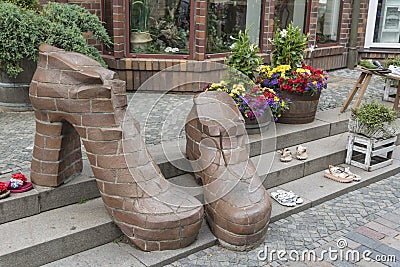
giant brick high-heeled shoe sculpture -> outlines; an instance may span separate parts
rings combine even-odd
[[[165,179],[147,151],[136,121],[126,114],[127,101],[124,82],[114,78],[115,73],[102,67],[99,63],[81,54],[69,52],[44,44],[40,46],[38,67],[30,87],[30,97],[36,118],[36,131],[31,168],[31,179],[33,183],[45,186],[57,186],[70,177],[81,172],[82,164],[80,138],[82,139],[105,206],[115,222],[137,247],[147,251],[175,249],[187,246],[195,240],[203,220],[203,205],[193,197],[185,193],[172,188]],[[168,204],[159,200],[168,200]]]
[[[212,91],[199,94],[194,99],[194,105],[189,115],[185,126],[186,134],[186,154],[192,162],[196,177],[202,180],[204,187],[204,193],[206,218],[213,232],[223,246],[236,250],[246,250],[254,248],[264,240],[267,230],[271,213],[271,200],[256,172],[256,168],[251,160],[245,146],[245,133],[244,120],[231,97],[225,92]]]

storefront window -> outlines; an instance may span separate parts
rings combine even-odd
[[[379,0],[376,13],[376,19],[375,23],[374,32],[373,42],[382,43],[400,43],[400,2],[397,0],[387,1]]]
[[[189,54],[190,18],[190,0],[130,0],[130,47],[131,53],[174,54]]]
[[[261,0],[242,0],[238,1],[220,0],[209,0],[208,4],[207,21],[207,53],[218,53],[230,51],[230,47],[234,41],[229,36],[236,36],[240,30],[248,29],[250,38],[252,42],[257,43],[259,42],[261,9]]]
[[[322,44],[337,43],[338,41],[339,24],[341,4],[341,0],[319,0],[318,12],[317,29],[317,43]]]
[[[274,17],[274,29],[278,28],[283,29],[287,27],[293,21],[293,25],[298,27],[302,29],[303,33],[306,33],[306,20],[308,16],[307,13],[307,0],[278,0],[276,3]]]

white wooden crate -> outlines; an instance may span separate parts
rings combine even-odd
[[[346,163],[363,169],[368,171],[372,171],[383,167],[392,164],[392,154],[395,147],[395,143],[397,139],[397,136],[387,139],[376,139],[370,138],[360,135],[353,133],[351,133],[348,138],[347,150]]]

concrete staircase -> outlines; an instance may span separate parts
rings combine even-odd
[[[57,188],[46,188],[37,186],[31,191],[20,194],[14,194],[10,197],[0,201],[0,266],[76,266],[84,264],[86,266],[161,266],[216,244],[216,240],[204,222],[197,241],[187,248],[172,251],[154,252],[143,252],[120,240],[121,233],[110,219],[100,199],[95,180],[86,161],[83,174]],[[348,113],[339,115],[339,109],[317,112],[317,118],[313,123],[300,125],[276,124],[276,137],[270,136],[251,135],[249,141],[252,160],[259,166],[258,173],[264,180],[264,185],[270,192],[277,189],[292,190],[304,199],[304,203],[293,208],[286,208],[273,201],[272,221],[278,220],[353,190],[397,173],[400,169],[400,149],[395,150],[393,164],[373,172],[366,172],[352,166],[352,171],[362,176],[362,181],[345,184],[338,183],[323,177],[323,171],[331,164],[336,165],[344,162],[346,150]],[[150,152],[165,176],[173,183],[193,188],[197,198],[202,199],[202,193],[191,174],[178,169],[174,164],[183,160],[176,144],[164,144],[164,150],[168,150],[173,159],[168,160],[162,152],[161,145],[149,147]],[[294,159],[291,163],[281,163],[275,149],[290,147],[293,153],[297,144],[307,146],[309,157],[305,162]]]

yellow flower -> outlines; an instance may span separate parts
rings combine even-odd
[[[276,95],[274,98],[275,103],[276,102],[280,100],[279,99]]]
[[[285,106],[285,102],[283,100],[281,103],[282,108],[283,107]]]
[[[315,81],[311,82],[315,85],[317,84],[317,81]]]

